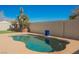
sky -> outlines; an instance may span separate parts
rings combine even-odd
[[[20,8],[22,7],[24,10],[24,14],[27,15],[28,15],[30,21],[33,22],[40,22],[53,21],[67,20],[69,20],[69,16],[73,13],[72,12],[74,9],[79,7],[79,6],[75,5],[0,5],[0,18],[2,18],[10,20],[16,20],[18,15],[20,14]]]

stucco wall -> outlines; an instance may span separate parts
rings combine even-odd
[[[79,20],[72,20],[70,21],[61,21],[53,22],[49,22],[35,23],[31,23],[30,27],[31,31],[31,32],[35,33],[39,33],[43,34],[45,29],[46,31],[47,29],[50,30],[50,34],[52,35],[59,36],[64,37],[62,36],[75,39],[79,39]]]

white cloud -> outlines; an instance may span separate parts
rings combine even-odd
[[[15,20],[15,18],[6,17],[3,11],[0,11],[0,18],[1,22],[3,20]]]

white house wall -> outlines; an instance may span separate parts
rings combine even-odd
[[[1,21],[0,24],[0,31],[8,30],[9,29],[11,24],[9,22],[5,21]]]

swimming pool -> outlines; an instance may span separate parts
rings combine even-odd
[[[64,40],[58,40],[60,39],[46,37],[34,35],[29,34],[27,35],[22,35],[12,36],[13,40],[18,41],[24,42],[25,43],[25,47],[33,51],[44,52],[49,52],[60,51],[65,49],[67,44],[69,44],[69,42]]]

